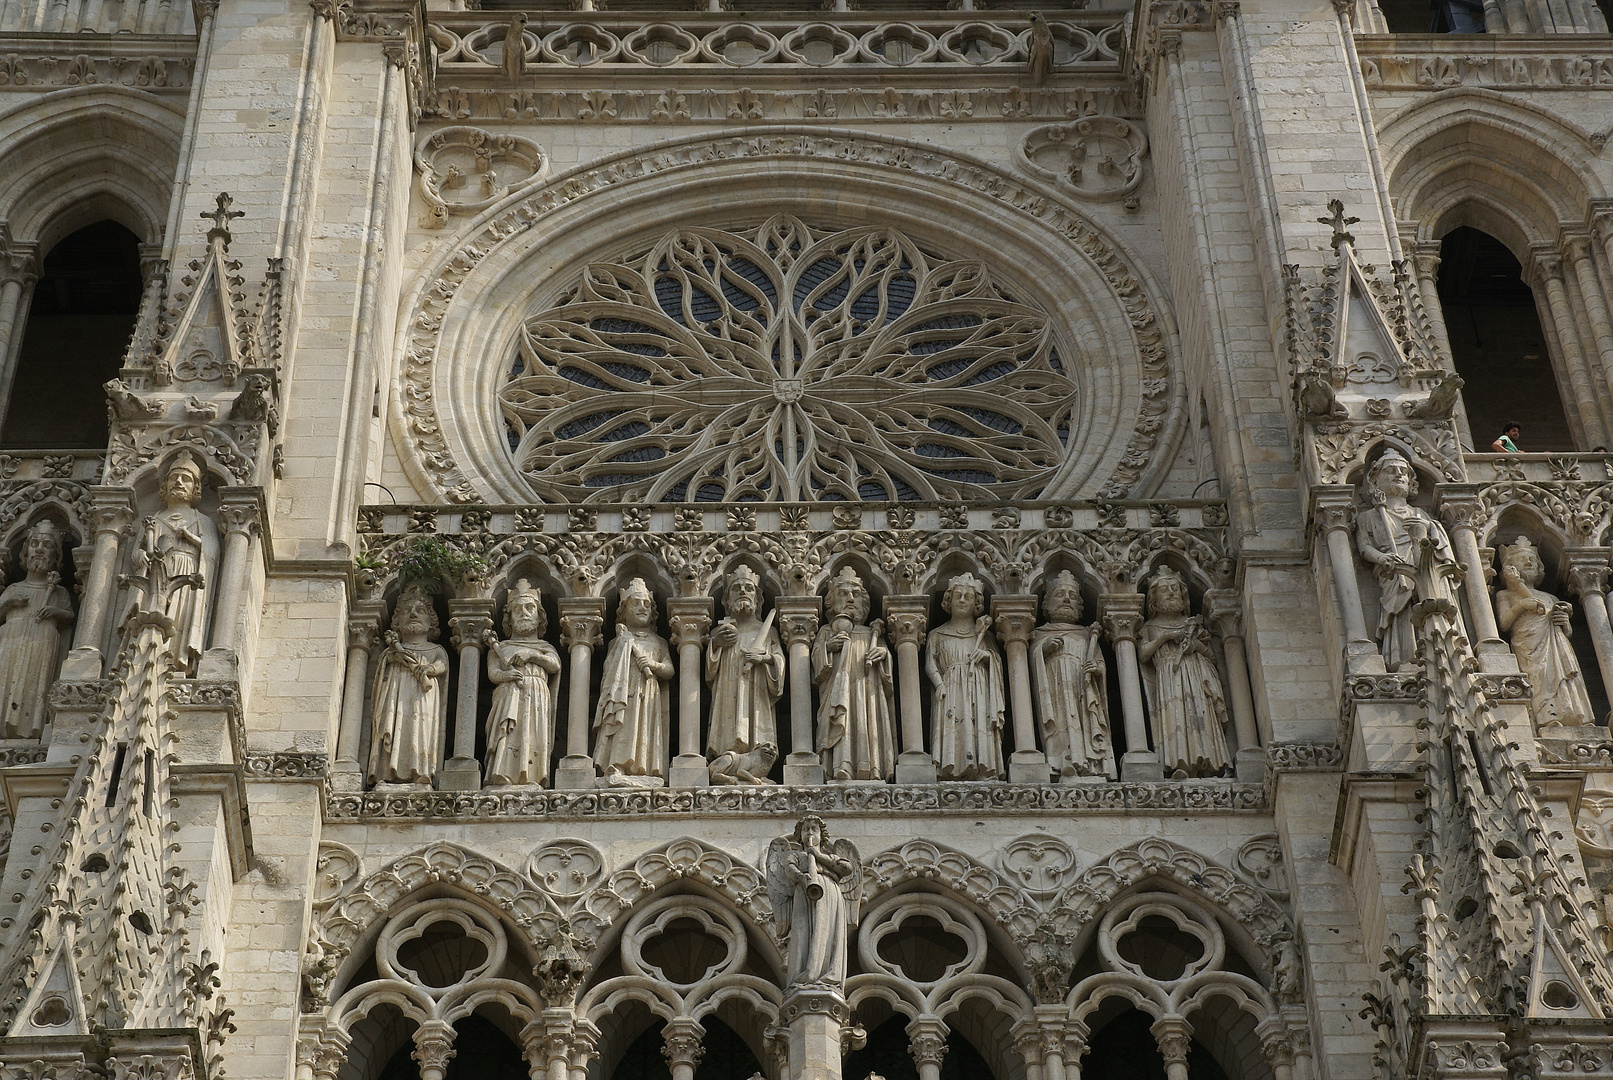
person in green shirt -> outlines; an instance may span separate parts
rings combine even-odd
[[[1503,426],[1501,435],[1492,444],[1492,448],[1495,452],[1514,453],[1521,453],[1520,449],[1516,443],[1516,438],[1521,437],[1521,427],[1516,421],[1507,421]]]

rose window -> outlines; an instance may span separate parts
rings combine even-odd
[[[589,265],[556,306],[525,322],[511,372],[498,395],[513,455],[535,492],[546,501],[734,501],[1023,499],[1037,497],[1066,459],[1081,389],[1059,355],[1048,314],[1005,291],[981,263],[939,257],[892,228],[818,229],[779,215],[751,231],[679,228],[636,259]]]

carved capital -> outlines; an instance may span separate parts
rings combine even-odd
[[[25,287],[37,280],[39,268],[36,244],[13,241],[8,224],[0,220],[0,284],[15,282]]]
[[[453,1047],[455,1032],[451,1024],[439,1019],[428,1019],[420,1024],[414,1035],[415,1048],[411,1056],[423,1070],[429,1069],[444,1070],[456,1054]]]
[[[920,1019],[912,1022],[907,1029],[910,1053],[921,1070],[926,1065],[940,1065],[947,1051],[946,1039],[947,1027],[943,1022],[933,1019]]]
[[[595,648],[601,644],[604,619],[603,613],[567,612],[564,607],[565,601],[561,601],[562,608],[559,620],[560,624],[560,642],[563,649],[570,650],[580,645]]]
[[[367,651],[375,648],[379,640],[379,621],[363,620],[350,620],[347,628],[348,642],[349,649],[360,648]]]
[[[1312,498],[1312,516],[1318,528],[1325,532],[1340,531],[1348,532],[1353,525],[1355,514],[1355,493],[1352,487],[1345,485],[1328,485],[1314,488]]]
[[[893,645],[900,646],[906,644],[922,645],[927,628],[929,612],[929,597],[920,595],[887,596],[883,604],[887,633]]]
[[[1185,1019],[1168,1017],[1156,1022],[1150,1029],[1167,1066],[1186,1063],[1191,1043],[1192,1028]]]
[[[1589,225],[1598,240],[1605,245],[1613,243],[1613,199],[1598,199],[1590,201],[1590,210]]]
[[[1566,553],[1566,566],[1565,579],[1573,594],[1580,597],[1605,594],[1608,586],[1609,569],[1607,549],[1592,549],[1588,551],[1570,551]]]
[[[704,1027],[689,1017],[679,1017],[665,1024],[663,1054],[672,1066],[683,1065],[695,1067],[704,1055],[703,1041]]]
[[[1293,1044],[1280,1018],[1272,1015],[1255,1028],[1261,1043],[1261,1051],[1267,1062],[1274,1070],[1293,1067],[1297,1055]]]
[[[128,530],[134,522],[136,515],[133,490],[121,488],[96,489],[91,496],[90,518],[94,533],[98,535],[108,533],[119,534]]]
[[[1533,280],[1530,284],[1543,284],[1550,281],[1563,282],[1563,258],[1557,252],[1545,247],[1536,247],[1531,249],[1530,273]]]
[[[310,6],[316,19],[320,19],[328,21],[334,21],[337,15],[337,5],[334,0],[310,0]]]
[[[821,598],[813,597],[779,597],[774,604],[780,636],[786,648],[809,645],[819,626],[821,609]]]
[[[1006,595],[992,598],[991,611],[994,618],[996,632],[999,639],[1004,644],[1028,642],[1035,626],[1037,611],[1037,598],[1033,595]]]
[[[698,597],[692,598],[682,597],[668,600],[668,619],[673,646],[680,649],[687,645],[702,647],[713,622],[713,602],[710,598]]]
[[[1419,243],[1412,248],[1412,258],[1419,280],[1435,281],[1441,262],[1441,245],[1437,243]]]
[[[493,627],[493,621],[490,614],[469,614],[451,615],[449,621],[451,645],[457,650],[470,646],[479,647]]]
[[[1205,614],[1224,639],[1244,637],[1240,594],[1235,589],[1212,589],[1205,592],[1204,599]]]
[[[1592,258],[1593,247],[1592,238],[1589,233],[1577,232],[1564,232],[1560,240],[1559,251],[1566,260],[1577,267],[1582,262],[1589,262]]]
[[[1139,593],[1104,593],[1099,595],[1099,619],[1112,642],[1135,641],[1144,619],[1144,596]]]
[[[1481,526],[1485,517],[1485,509],[1478,493],[1478,485],[1440,485],[1437,492],[1439,513],[1447,527],[1452,530],[1467,529],[1475,530]]]
[[[221,501],[219,521],[225,535],[235,534],[256,535],[261,532],[263,517],[261,502],[256,489],[249,489],[243,492],[226,491]]]

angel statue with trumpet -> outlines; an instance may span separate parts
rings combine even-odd
[[[813,987],[840,990],[845,979],[848,942],[858,920],[861,897],[861,864],[854,845],[847,839],[829,840],[823,821],[815,815],[802,816],[792,834],[772,840],[765,859],[767,889],[779,935],[788,939],[786,987]]]

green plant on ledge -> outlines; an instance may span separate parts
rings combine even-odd
[[[429,534],[416,537],[396,552],[389,562],[401,581],[437,581],[460,585],[486,578],[488,571],[487,563],[480,555],[465,550],[454,543]],[[354,561],[363,569],[366,561],[379,565],[372,557],[365,555]]]

